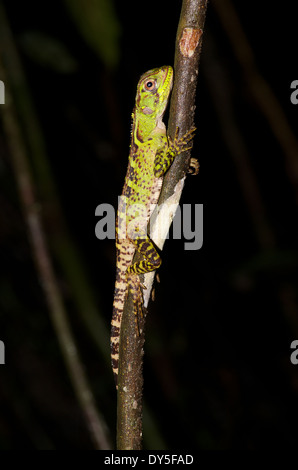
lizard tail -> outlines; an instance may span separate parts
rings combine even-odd
[[[118,388],[118,379],[119,357],[119,349],[120,331],[123,311],[125,299],[127,291],[127,285],[126,272],[118,268],[117,267],[114,298],[113,307],[113,312],[111,326],[111,356],[112,368],[116,385],[116,388]]]

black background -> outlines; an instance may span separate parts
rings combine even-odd
[[[290,363],[291,341],[298,339],[297,306],[297,189],[289,176],[293,176],[280,141],[251,91],[252,78],[245,72],[236,57],[221,20],[211,2],[208,7],[197,93],[196,125],[198,129],[193,152],[200,162],[200,174],[187,180],[181,203],[204,204],[204,242],[201,250],[184,251],[184,241],[170,240],[165,245],[155,303],[151,304],[147,325],[144,371],[144,397],[149,414],[144,421],[144,448],[191,449],[240,449],[293,448],[297,441],[298,393],[297,366]],[[94,215],[97,204],[108,203],[116,207],[125,175],[130,134],[130,119],[138,77],[150,68],[173,63],[175,37],[181,6],[181,1],[145,2],[113,2],[121,33],[117,45],[119,58],[111,70],[85,40],[71,16],[65,2],[49,1],[40,2],[11,0],[4,3],[38,118],[67,225],[87,272],[89,285],[108,332],[111,317],[115,267],[114,240],[97,241],[94,231],[97,220]],[[6,364],[0,367],[0,449],[93,449],[92,444],[67,374],[32,257],[22,214],[5,133],[0,127],[0,338],[6,345]],[[271,89],[285,116],[289,127],[296,137],[298,107],[290,103],[290,83],[297,78],[297,24],[292,2],[233,1],[237,14],[252,49],[258,71]],[[115,438],[116,396],[111,369],[94,342],[77,307],[69,281],[53,255],[54,264],[77,343],[100,410],[106,419],[113,442]],[[23,36],[36,31],[64,46],[77,67],[62,74],[58,63],[44,62],[34,48],[29,52]],[[264,209],[263,217],[256,223],[253,197],[247,197],[247,187],[252,188],[245,169],[241,178],[244,151],[254,179],[253,194],[258,190]],[[264,219],[269,226],[271,243],[261,242],[258,234]],[[232,117],[233,127],[228,137],[225,131],[227,116]],[[48,238],[56,235],[53,220],[46,230]],[[240,137],[243,147],[236,145],[234,156],[231,149]]]

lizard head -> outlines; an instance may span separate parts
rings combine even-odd
[[[163,67],[150,70],[141,76],[137,87],[136,104],[136,111],[144,115],[148,115],[152,118],[158,119],[162,117],[167,106],[168,100],[173,84],[173,70],[171,66],[163,66]]]

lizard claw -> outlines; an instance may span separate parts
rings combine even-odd
[[[178,138],[179,129],[180,128],[176,127],[175,135],[173,140],[170,136],[169,141],[170,145],[176,154],[179,154],[188,150],[191,150],[192,146],[192,139],[194,138],[194,134],[195,134],[196,129],[193,125],[190,130],[185,133],[182,137]]]

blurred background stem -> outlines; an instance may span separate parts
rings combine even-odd
[[[6,71],[7,57],[11,58],[8,50],[3,58],[3,51],[10,41],[1,41],[0,73],[5,83],[6,104],[2,109],[3,122],[19,192],[24,214],[29,230],[29,236],[37,269],[50,313],[51,318],[74,389],[83,411],[93,442],[98,449],[110,449],[106,424],[96,408],[94,397],[87,380],[79,354],[71,331],[66,312],[53,268],[41,219],[41,210],[35,195],[36,191],[29,165],[26,148],[15,111],[12,96],[9,89]],[[0,3],[0,22],[1,38],[9,39],[9,31],[3,7]],[[18,68],[13,71],[18,73]],[[15,84],[19,77],[16,76]]]
[[[75,308],[80,317],[82,322],[100,354],[106,367],[110,370],[111,380],[112,376],[110,361],[109,332],[100,309],[97,304],[84,264],[66,225],[59,200],[58,194],[49,162],[42,130],[40,126],[23,69],[4,9],[0,2],[0,23],[1,57],[5,66],[5,72],[7,80],[11,87],[11,92],[19,121],[14,120],[14,125],[21,125],[25,141],[21,143],[29,149],[27,157],[32,167],[31,174],[34,179],[35,191],[38,196],[38,204],[42,211],[42,217],[47,236],[47,242],[51,247],[55,260],[61,268],[65,278],[69,285]],[[162,449],[166,446],[151,412],[144,403],[144,438],[149,447]],[[148,422],[150,432],[146,432]]]
[[[0,30],[2,60],[5,64],[7,78],[11,86],[11,90],[29,151],[32,168],[36,183],[36,187],[39,197],[39,201],[42,205],[43,219],[55,257],[61,267],[68,282],[79,314],[82,321],[105,361],[109,363],[109,333],[93,295],[85,268],[78,252],[65,224],[57,194],[57,192],[45,148],[43,136],[33,104],[30,93],[18,54],[3,7],[1,5],[0,16]]]
[[[278,250],[278,243],[273,226],[270,222],[266,208],[251,161],[248,149],[237,122],[231,97],[231,85],[215,44],[210,37],[207,47],[209,52],[205,59],[204,70],[213,104],[221,124],[222,133],[236,168],[237,174],[252,222],[261,252],[261,256],[265,253],[271,254]],[[230,0],[223,2],[219,0],[214,0],[213,4],[232,46],[235,55],[243,71],[243,77],[253,98],[269,124],[276,140],[280,145],[285,157],[285,168],[298,202],[298,140],[292,131],[282,107],[273,92],[270,86],[261,74],[258,69],[252,48],[246,36],[236,11]],[[277,293],[281,308],[290,327],[297,336],[298,332],[298,310],[294,286],[287,282],[279,285]]]
[[[253,50],[245,33],[233,4],[230,0],[213,0],[213,6],[231,43],[232,48],[237,59],[242,68],[244,77],[247,85],[256,103],[268,122],[276,139],[280,146],[285,156],[285,167],[290,183],[291,181],[296,198],[296,202],[298,205],[298,141],[296,136],[290,126],[286,115],[282,107],[269,84],[262,75],[258,69]]]

